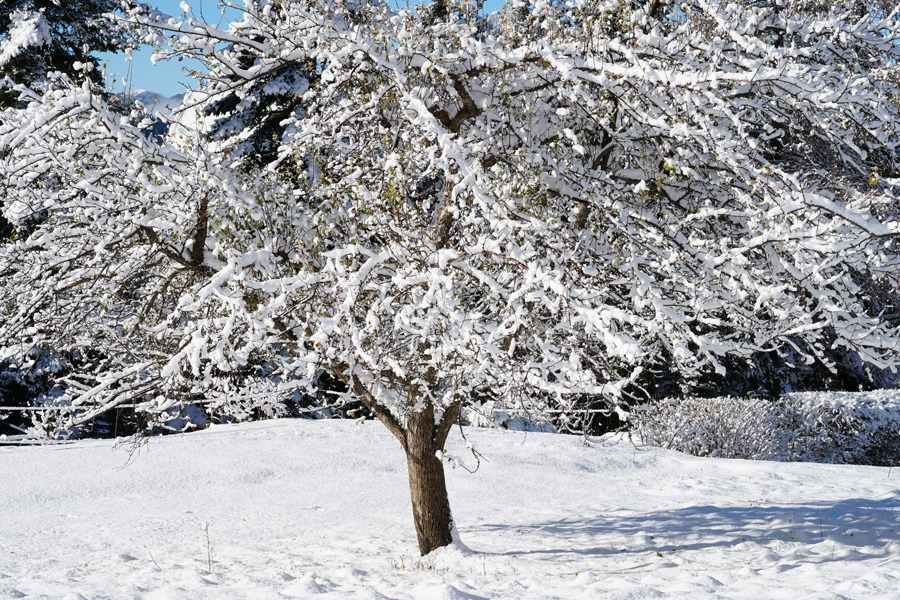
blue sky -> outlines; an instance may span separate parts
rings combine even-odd
[[[101,54],[101,64],[105,62],[110,88],[114,91],[123,91],[123,78],[130,78],[130,90],[148,90],[166,96],[172,96],[184,92],[187,85],[192,85],[192,79],[183,72],[185,68],[200,68],[200,63],[193,61],[159,61],[154,65],[151,60],[153,51],[147,46],[133,54],[133,60],[129,71],[129,63],[122,54]],[[215,0],[188,0],[195,15],[216,23],[221,13]],[[149,0],[148,3],[173,16],[179,17],[183,12],[179,6],[181,0]]]
[[[124,90],[123,79],[130,79],[130,90],[148,90],[166,96],[172,96],[184,92],[187,85],[194,85],[192,79],[183,72],[185,68],[200,68],[200,63],[193,61],[159,61],[154,65],[151,61],[152,50],[147,47],[134,53],[134,57],[129,69],[129,64],[124,55],[106,54],[99,55],[101,64],[106,63],[106,69],[109,79],[109,88],[116,92]],[[196,16],[202,17],[211,22],[218,22],[221,12],[216,0],[188,0]],[[144,0],[170,15],[179,17],[183,12],[179,6],[181,0]],[[502,0],[485,0],[486,9],[502,6]]]

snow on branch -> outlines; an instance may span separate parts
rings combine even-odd
[[[17,9],[9,16],[10,22],[8,32],[0,41],[0,67],[2,67],[12,59],[29,49],[39,47],[46,44],[50,41],[50,28],[42,12],[24,9]]]

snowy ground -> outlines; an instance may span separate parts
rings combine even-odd
[[[282,599],[473,599],[760,598],[897,598],[900,588],[900,469],[699,459],[655,448],[636,449],[627,440],[584,446],[578,437],[473,429],[467,434],[485,458],[476,474],[448,469],[452,506],[466,550],[456,547],[417,557],[402,449],[380,424],[369,422],[287,420],[217,427],[198,433],[154,439],[135,456],[104,441],[86,441],[64,446],[0,448],[0,599]],[[454,432],[451,452],[463,453],[463,440]],[[205,529],[207,525],[214,561],[210,573]]]

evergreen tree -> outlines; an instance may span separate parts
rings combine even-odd
[[[97,86],[103,84],[100,70],[84,68],[89,63],[97,63],[92,53],[123,50],[126,43],[126,34],[105,15],[125,6],[128,0],[0,0],[0,81],[6,78],[13,83],[33,86],[45,80],[48,73],[56,71],[64,73],[77,80],[88,76]],[[18,101],[19,94],[8,87],[0,86],[0,108],[12,106]],[[0,214],[0,240],[8,240],[15,232],[10,223]]]
[[[257,77],[246,77],[247,73],[253,71],[265,58],[249,46],[230,45],[228,51],[240,66],[240,70],[212,68],[209,74],[208,100],[203,109],[204,115],[214,117],[205,130],[209,138],[223,142],[241,161],[244,169],[250,171],[270,165],[278,159],[278,150],[285,133],[286,123],[302,105],[302,96],[317,80],[315,65],[312,61],[290,61]],[[261,41],[267,37],[267,23],[249,10],[242,21],[233,25],[236,32],[246,39]],[[282,7],[277,2],[268,6],[267,19],[279,19]],[[256,8],[259,3],[247,3]]]
[[[96,61],[92,53],[123,50],[125,43],[124,33],[104,15],[122,7],[120,0],[0,0],[0,77],[7,77],[16,84],[33,84],[44,79],[49,72],[59,71],[78,79],[85,73],[98,85],[103,82],[99,70],[84,71],[81,65]],[[7,91],[0,93],[0,106],[7,106],[17,98],[17,94]]]
[[[277,159],[279,147],[285,131],[285,123],[301,105],[302,92],[307,90],[315,71],[304,64],[289,64],[276,71],[258,79],[236,85],[226,77],[220,81],[225,91],[214,95],[204,109],[206,115],[215,117],[207,132],[210,138],[227,142],[237,155],[243,158],[243,167],[250,170],[266,166]]]

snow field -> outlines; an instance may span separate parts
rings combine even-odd
[[[376,422],[282,420],[217,427],[193,434],[155,438],[135,452],[96,439],[63,446],[0,448],[0,474],[7,488],[0,500],[0,599],[224,599],[239,598],[403,599],[774,598],[896,598],[900,584],[900,471],[875,467],[701,459],[656,448],[636,448],[627,440],[607,438],[586,447],[578,437],[469,428],[465,434],[484,457],[476,474],[447,468],[451,502],[463,544],[418,557],[402,450],[386,430]],[[451,435],[448,452],[473,465],[458,431]],[[211,573],[207,543],[207,523],[212,556]]]

